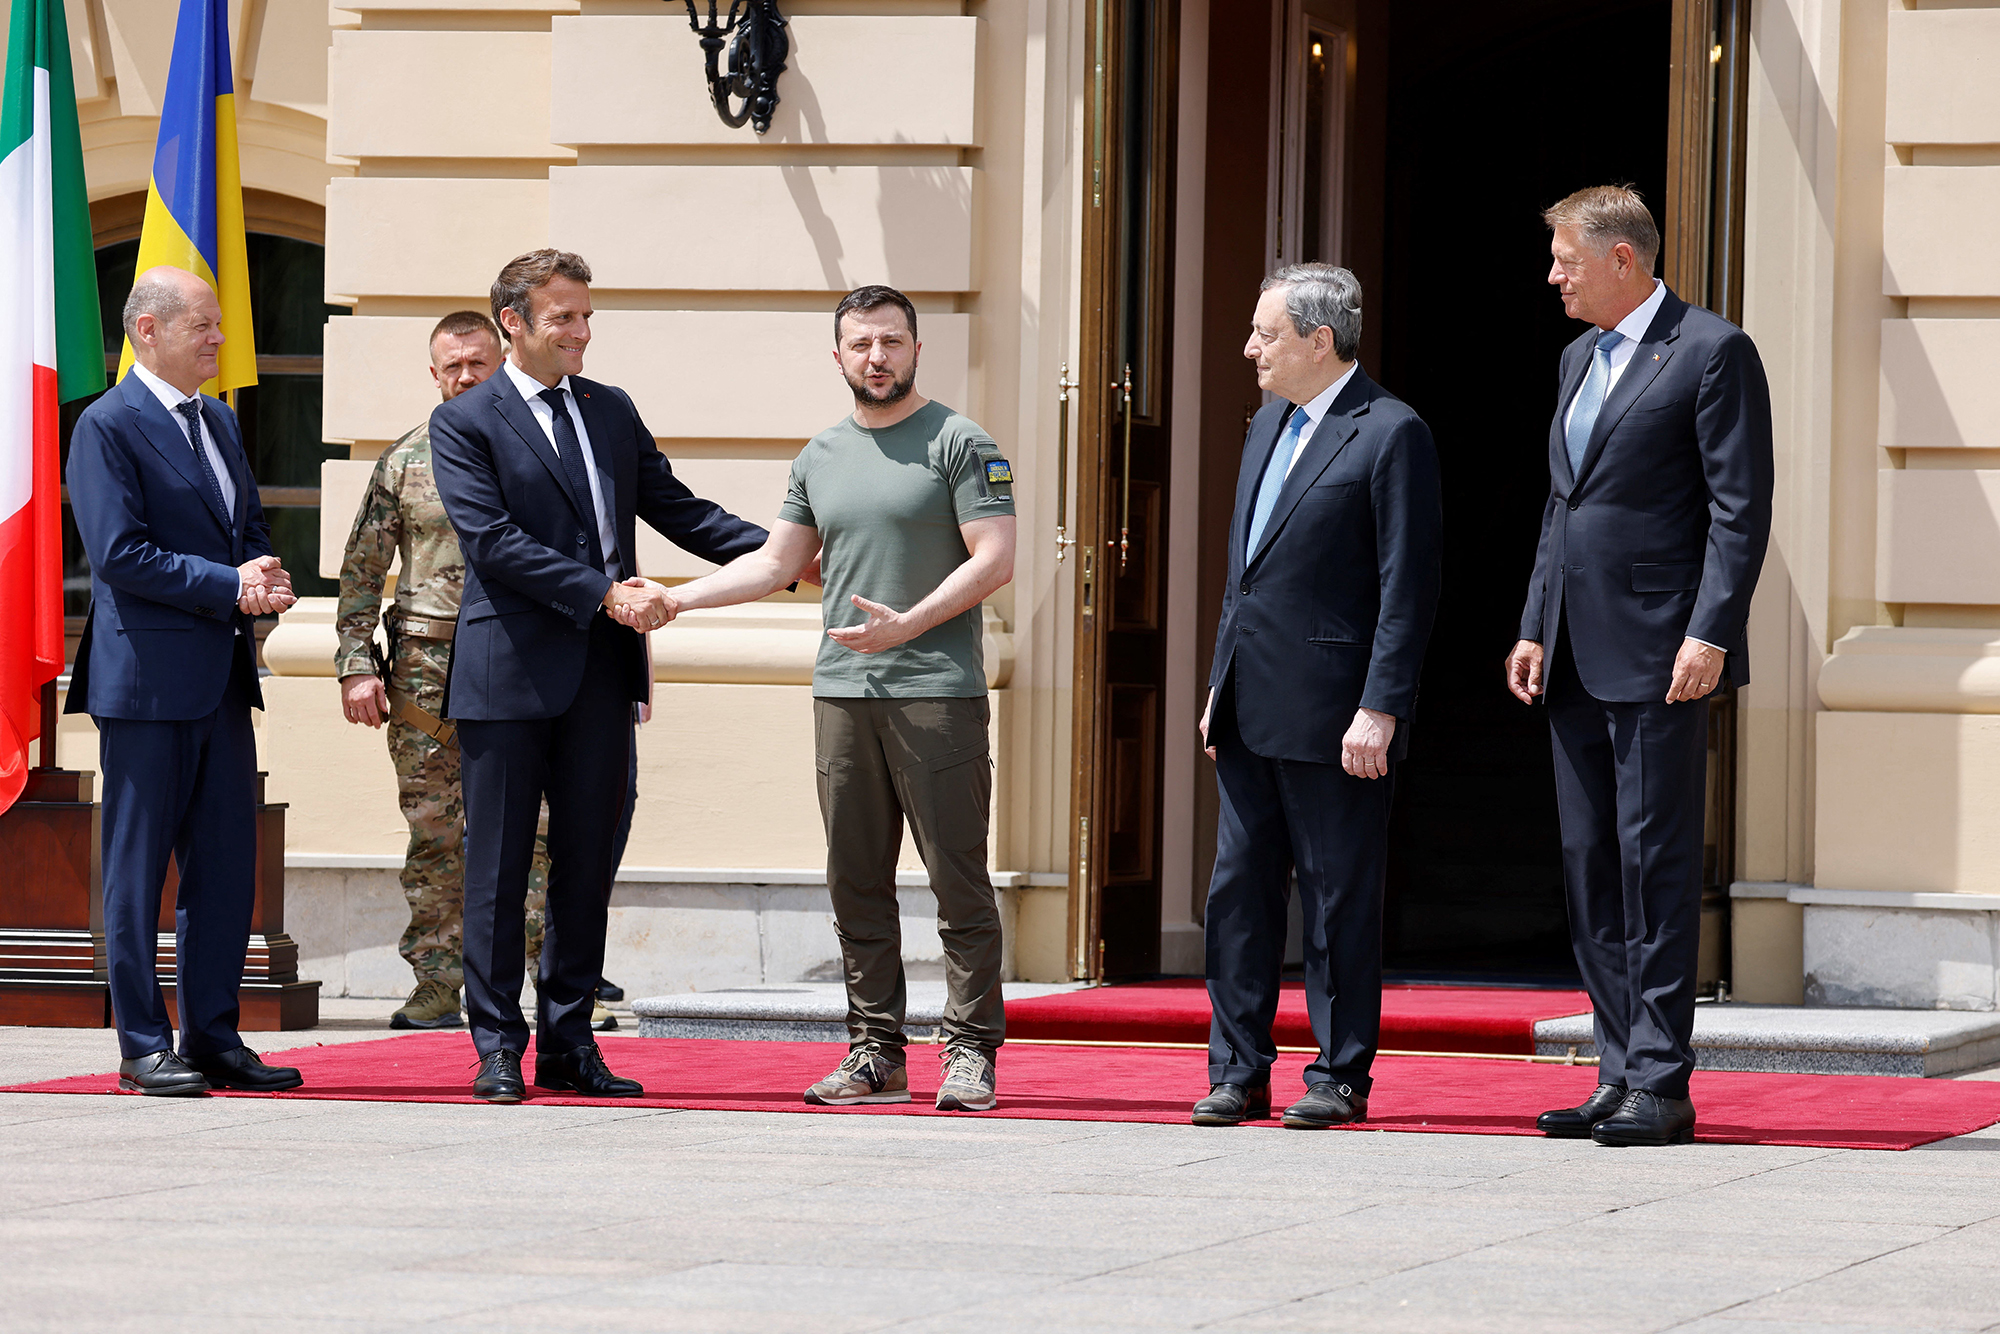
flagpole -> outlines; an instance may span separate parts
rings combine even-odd
[[[39,768],[45,770],[58,769],[57,758],[57,684],[53,679],[42,684],[40,695],[41,719],[39,745]]]

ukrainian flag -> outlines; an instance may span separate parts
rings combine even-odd
[[[181,0],[135,273],[163,264],[190,270],[211,284],[219,298],[226,341],[219,351],[219,377],[202,388],[215,393],[257,383],[229,38],[228,0]],[[121,379],[134,361],[128,340],[119,366]]]

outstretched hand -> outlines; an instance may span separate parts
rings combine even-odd
[[[905,615],[854,594],[851,599],[853,605],[867,613],[868,620],[861,625],[827,629],[827,635],[841,645],[860,653],[878,653],[906,642],[920,632]]]
[[[642,577],[636,576],[614,584],[607,590],[603,604],[611,616],[620,623],[642,633],[661,627],[675,619],[679,611],[679,605],[665,587]]]

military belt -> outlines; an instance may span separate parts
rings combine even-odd
[[[456,729],[455,723],[441,718],[417,705],[409,693],[389,687],[388,691],[393,716],[425,733],[443,746],[457,750]]]
[[[437,641],[451,641],[455,637],[456,619],[410,617],[397,612],[394,616],[394,627],[397,634],[413,638]]]

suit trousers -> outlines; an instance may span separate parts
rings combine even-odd
[[[828,845],[828,880],[845,975],[850,1041],[898,1055],[904,1046],[907,983],[902,954],[895,872],[907,818],[937,901],[947,992],[942,1026],[947,1043],[995,1051],[1004,1041],[1001,920],[987,864],[992,775],[986,697],[901,699],[820,697],[814,700],[817,780]]]
[[[1351,777],[1338,765],[1271,759],[1252,752],[1240,737],[1233,676],[1225,680],[1209,723],[1220,796],[1216,863],[1205,909],[1206,972],[1212,1009],[1209,1067],[1210,1082],[1265,1086],[1277,1054],[1271,1031],[1278,1004],[1291,880],[1295,869],[1304,925],[1305,994],[1319,1055],[1305,1070],[1306,1085],[1333,1080],[1366,1095],[1380,1031],[1383,911],[1392,780]]]
[[[1708,702],[1611,702],[1594,699],[1581,683],[1566,637],[1559,637],[1547,680],[1567,900],[1575,957],[1592,1004],[1600,1081],[1675,1099],[1688,1097],[1699,944]]]
[[[583,677],[569,709],[554,718],[458,721],[466,827],[462,960],[469,1025],[479,1054],[526,1050],[528,1031],[519,1003],[524,976],[524,905],[542,800],[548,803],[546,926],[537,982],[537,1051],[545,1056],[592,1044],[591,1008],[602,970],[609,901],[616,870],[616,833],[629,788],[632,709],[629,680],[619,661],[617,636],[635,633],[602,614],[593,616]]]
[[[253,668],[247,643],[237,643],[230,678],[217,709],[198,720],[164,721],[95,717],[100,739],[102,876],[108,981],[122,1057],[130,1059],[173,1048],[173,1031],[156,970],[158,923],[170,856],[180,871],[176,903],[176,994],[183,1055],[206,1056],[238,1048],[239,995],[253,910],[256,851],[256,753],[250,714]]]

